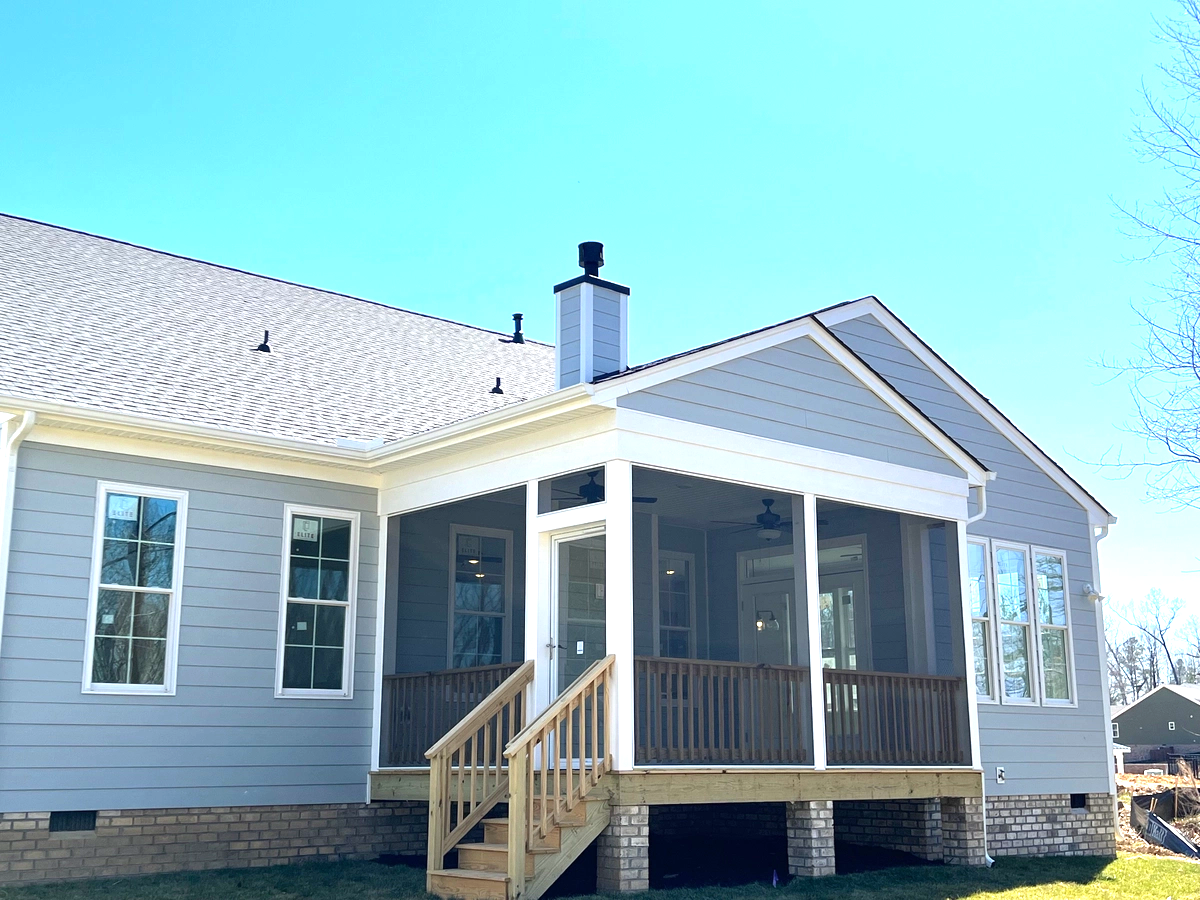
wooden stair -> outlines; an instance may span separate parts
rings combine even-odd
[[[537,900],[609,824],[610,815],[608,798],[592,796],[582,800],[560,820],[534,848],[525,854],[525,886],[520,898],[513,896],[508,876],[509,820],[505,817],[483,819],[484,841],[458,844],[458,868],[429,870],[427,882],[429,891],[442,898],[460,898],[464,900]]]

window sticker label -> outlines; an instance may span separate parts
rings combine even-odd
[[[304,541],[317,541],[319,532],[319,520],[297,516],[293,520],[293,539]]]
[[[307,622],[303,621],[298,621],[300,622],[296,622],[296,631],[307,631]]]
[[[113,625],[115,617],[114,614],[102,614],[101,619],[101,624],[106,625]]]
[[[108,495],[107,517],[112,519],[136,521],[138,517],[138,498],[126,495]]]

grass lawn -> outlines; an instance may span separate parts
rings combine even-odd
[[[991,870],[938,867],[902,868],[809,881],[798,880],[778,888],[758,884],[723,888],[687,888],[653,891],[641,896],[647,900],[764,900],[769,897],[820,900],[1096,900],[1198,900],[1200,896],[1200,865],[1171,859],[1126,856],[1114,861],[1082,859],[1001,860]],[[389,867],[365,861],[284,866],[251,870],[227,870],[19,887],[0,888],[0,900],[218,900],[424,900],[424,871],[400,866]]]

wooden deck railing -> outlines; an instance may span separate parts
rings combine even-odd
[[[612,734],[614,654],[594,663],[539,716],[511,741],[505,752],[509,769],[508,830],[508,897],[520,897],[524,892],[527,852],[533,851],[565,816],[583,800],[612,765]]]
[[[963,678],[845,670],[824,669],[827,751],[829,764],[852,765],[961,765],[966,763],[958,706],[965,695],[965,682]]]
[[[805,711],[811,704],[807,667],[757,665],[733,662],[637,657],[635,661],[636,733],[635,761],[640,764],[727,762],[749,764],[804,764],[809,758]]]
[[[383,679],[383,706],[387,728],[382,765],[388,767],[427,765],[425,751],[438,741],[518,669],[521,663],[505,663],[496,665],[411,674],[385,675]]]
[[[430,769],[430,790],[428,844],[428,870],[440,869],[446,853],[484,817],[509,791],[509,774],[503,764],[504,749],[511,738],[522,732],[526,722],[529,689],[534,677],[534,662],[526,661],[425,753]]]

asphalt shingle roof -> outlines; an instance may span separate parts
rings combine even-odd
[[[503,334],[20,218],[0,214],[0,394],[184,421],[265,435],[333,444],[337,438],[396,440],[553,392],[554,347],[538,343],[512,344]],[[269,329],[271,353],[252,352]],[[502,379],[503,396],[490,393],[497,377]]]

